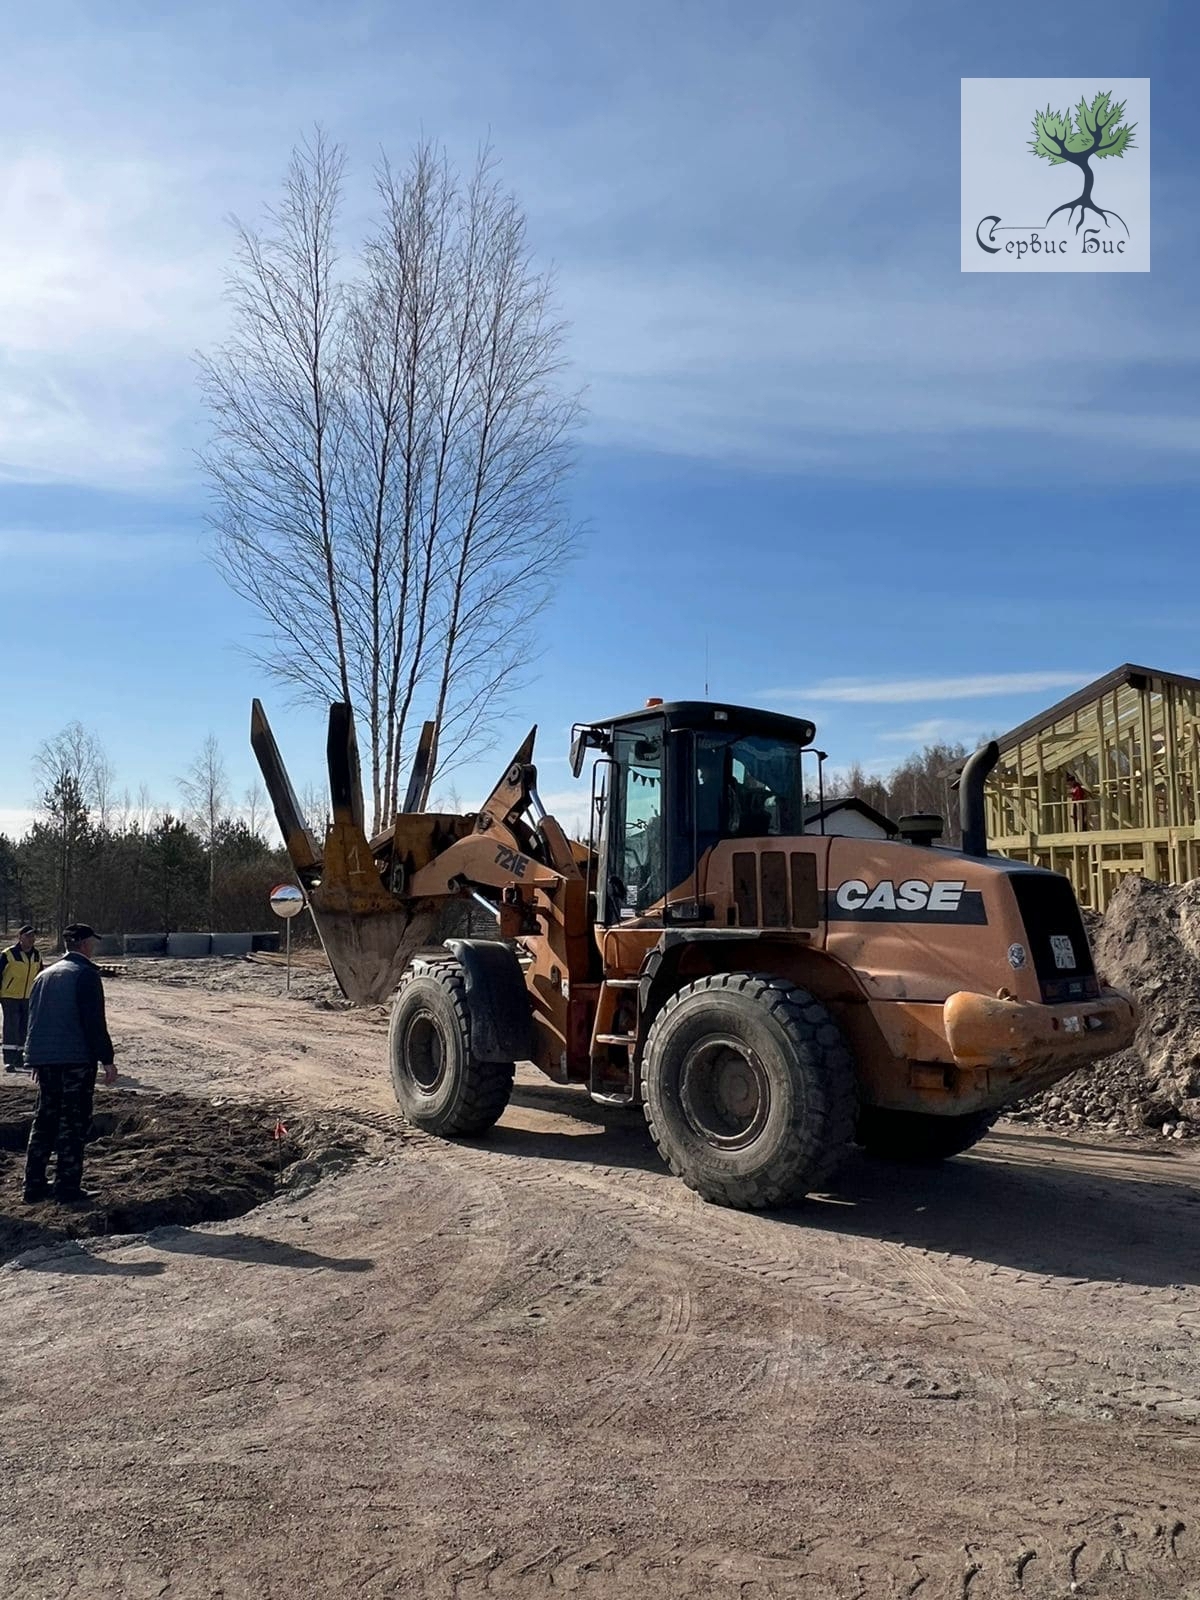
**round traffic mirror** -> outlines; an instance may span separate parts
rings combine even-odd
[[[298,887],[288,884],[276,885],[270,892],[270,904],[275,914],[285,919],[293,917],[304,909],[305,902],[303,893]]]

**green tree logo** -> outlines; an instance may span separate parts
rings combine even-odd
[[[1125,102],[1112,103],[1110,91],[1096,94],[1090,105],[1082,97],[1074,112],[1037,111],[1033,120],[1034,137],[1029,146],[1036,156],[1054,165],[1070,163],[1079,168],[1083,176],[1083,191],[1072,200],[1055,208],[1047,218],[1047,225],[1058,212],[1066,211],[1069,219],[1078,208],[1079,214],[1075,229],[1077,235],[1089,211],[1102,218],[1109,227],[1109,216],[1118,218],[1128,235],[1128,227],[1118,213],[1098,207],[1092,200],[1094,177],[1090,164],[1092,158],[1123,157],[1126,151],[1134,147],[1133,134],[1136,124],[1123,124]]]

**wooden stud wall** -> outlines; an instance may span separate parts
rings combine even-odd
[[[1155,880],[1181,882],[1200,875],[1200,685],[1189,687],[1151,676],[1139,687],[1124,683],[1004,751],[986,791],[990,847],[1004,855],[1066,873],[1083,904],[1102,912],[1123,875],[1133,871]],[[1069,796],[1068,773],[1075,774],[1087,792],[1087,828],[1079,826]]]

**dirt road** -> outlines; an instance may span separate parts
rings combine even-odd
[[[1200,1595],[1200,1161],[1184,1151],[1064,1140],[1010,1126],[936,1172],[853,1162],[834,1194],[786,1216],[748,1216],[706,1207],[661,1169],[638,1122],[529,1076],[491,1141],[454,1147],[408,1133],[392,1118],[381,1020],[283,997],[281,974],[198,968],[176,985],[114,978],[109,1001],[126,1085],[353,1110],[368,1144],[365,1159],[306,1193],[284,1195],[238,1221],[34,1252],[0,1269],[2,1593],[14,1597],[529,1596],[932,1597]]]

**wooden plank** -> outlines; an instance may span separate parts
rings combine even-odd
[[[1137,853],[1148,839],[1165,844],[1173,832],[1182,838],[1200,839],[1200,826],[1182,826],[1174,831],[1165,825],[1154,829],[1120,828],[1104,830],[1089,830],[1086,837],[1073,831],[1042,835],[1017,835],[1001,836],[988,842],[998,848],[1025,847],[1032,836],[1041,847],[1069,847],[1078,843],[1113,845],[1127,845]]]
[[[1038,738],[1035,745],[1038,828],[1039,832],[1048,832],[1053,830],[1053,820],[1048,814],[1049,797],[1042,739]]]
[[[1150,830],[1156,826],[1153,736],[1150,694],[1148,688],[1139,691],[1140,731],[1142,756],[1141,763],[1141,820],[1143,828]]]

